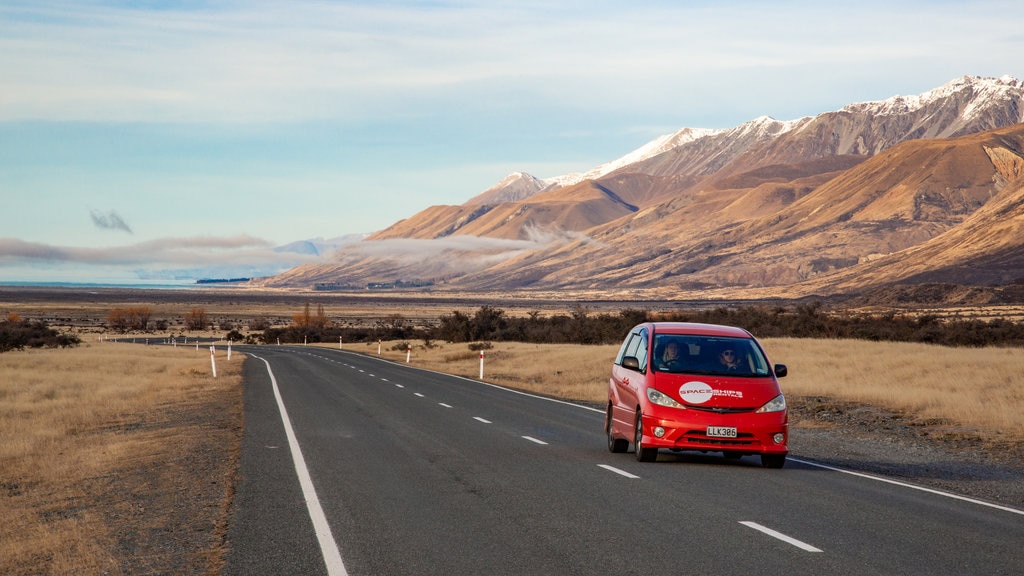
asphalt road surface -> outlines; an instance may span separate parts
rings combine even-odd
[[[250,355],[245,364],[245,427],[240,475],[228,536],[227,574],[477,575],[726,575],[730,574],[985,575],[1024,573],[1024,515],[1022,511],[832,469],[793,457],[782,470],[763,469],[757,456],[729,462],[718,455],[660,453],[657,463],[638,463],[631,454],[611,454],[606,447],[603,412],[339,350],[305,347],[238,347]]]

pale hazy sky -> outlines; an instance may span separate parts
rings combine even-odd
[[[268,250],[295,240],[373,232],[434,204],[460,204],[518,169],[542,178],[590,169],[682,127],[728,128],[765,114],[784,121],[840,108],[846,104],[921,93],[963,75],[1024,77],[1024,20],[1017,0],[974,2],[896,1],[851,3],[742,1],[470,1],[376,2],[238,0],[225,2],[3,0],[0,7],[0,280],[129,280],[136,277],[201,276],[212,270],[259,274],[299,262]]]

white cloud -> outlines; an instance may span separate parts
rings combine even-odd
[[[829,83],[837,65],[867,81],[882,61],[906,74],[908,62],[933,63],[944,60],[943,52],[975,54],[975,61],[1009,68],[1001,71],[956,69],[916,86],[923,90],[963,74],[1019,73],[1019,20],[1014,21],[1015,3],[1000,0],[966,5],[908,2],[866,3],[853,10],[805,2],[714,4],[702,2],[511,3],[472,2],[446,3],[246,2],[145,10],[120,3],[41,2],[22,0],[0,5],[0,76],[6,80],[0,99],[0,118],[120,121],[292,121],[317,118],[400,117],[455,98],[476,107],[556,105],[611,109],[649,105],[698,105],[712,94],[737,90],[737,77],[757,73],[760,89],[746,98],[793,98],[793,92]]]

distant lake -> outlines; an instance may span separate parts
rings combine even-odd
[[[98,288],[148,289],[163,290],[175,289],[204,288],[215,287],[219,284],[198,284],[194,281],[178,283],[118,283],[112,282],[108,283],[96,282],[57,282],[35,281],[0,281],[0,286],[15,287],[45,287],[91,289]]]

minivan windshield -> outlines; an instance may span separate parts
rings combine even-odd
[[[667,334],[655,334],[653,353],[650,363],[657,372],[720,375],[751,377],[764,377],[770,374],[768,363],[761,349],[752,339],[693,335]]]

